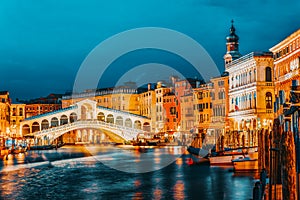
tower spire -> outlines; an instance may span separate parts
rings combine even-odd
[[[232,18],[231,22],[230,33],[226,38],[226,43],[227,51],[224,57],[225,63],[225,65],[229,63],[233,60],[238,58],[241,57],[241,53],[240,55],[238,48],[239,50],[239,44],[238,42],[239,38],[236,34],[235,32],[236,30],[234,26],[234,21]]]

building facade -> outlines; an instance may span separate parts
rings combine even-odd
[[[282,41],[271,48],[270,47],[270,51],[274,53],[274,73],[275,95],[276,99],[275,104],[275,117],[281,119],[281,122],[283,122],[283,104],[289,102],[290,98],[290,89],[293,80],[300,80],[300,71],[299,67],[300,63],[300,28]]]
[[[213,78],[210,80],[212,84],[212,88],[210,93],[211,95],[212,108],[211,127],[216,137],[217,147],[220,147],[215,150],[220,150],[221,140],[222,135],[224,137],[226,133],[229,129],[228,118],[229,109],[228,88],[229,90],[228,81],[229,83],[228,73],[223,73],[222,76]],[[221,145],[224,147],[224,144]]]
[[[180,129],[181,131],[189,133],[193,133],[195,131],[194,128],[194,119],[193,100],[193,93],[188,94],[183,96],[181,96],[180,101],[181,116]]]
[[[103,89],[95,91],[88,91],[77,94],[71,95],[67,95],[62,97],[62,108],[65,108],[76,103],[85,99],[94,100],[92,101],[97,101],[97,106],[100,106],[108,108],[113,109],[119,110],[132,113],[135,114],[140,114],[140,110],[139,106],[140,102],[139,100],[140,96],[137,89],[129,88],[114,88],[116,89],[109,88],[105,88],[107,89]]]
[[[230,131],[234,134],[231,140],[231,144],[237,144],[237,146],[258,146],[257,131],[263,128],[266,129],[271,129],[274,116],[273,109],[274,92],[273,77],[272,75],[273,71],[273,56],[271,52],[253,52],[237,59],[226,65],[226,70],[229,74],[229,113],[228,115],[230,123]]]
[[[205,134],[207,136],[211,136],[213,130],[211,128],[212,105],[211,100],[210,91],[211,93],[211,84],[203,84],[198,88],[194,88],[193,91],[193,99],[194,119],[194,124],[196,132]]]
[[[0,146],[4,146],[5,144],[5,138],[9,136],[10,132],[9,130],[10,114],[10,107],[11,101],[9,97],[9,92],[7,91],[1,91],[0,94]]]
[[[152,118],[154,124],[155,130],[156,133],[161,132],[165,132],[166,130],[166,124],[167,120],[166,116],[166,112],[164,108],[164,99],[165,95],[171,92],[171,88],[166,87],[160,82],[159,81],[155,90],[155,97],[156,99],[155,104],[156,108],[155,109],[155,113],[156,113],[154,118]]]
[[[139,115],[145,116],[146,117],[150,119],[152,119],[151,122],[151,124],[152,130],[149,131],[154,132],[155,132],[155,122],[156,121],[152,120],[156,118],[156,95],[155,88],[152,88],[152,86],[149,82],[148,87],[148,91],[142,92],[140,95],[139,100],[140,98],[139,105],[140,111]]]
[[[24,120],[26,115],[25,116],[26,104],[11,104],[10,109],[10,133],[11,131],[10,137],[14,137],[13,138],[17,137],[21,137],[20,132],[20,123]]]
[[[180,128],[181,112],[179,104],[179,102],[176,96],[173,92],[168,92],[170,93],[166,93],[163,97],[163,106],[165,114],[164,113],[165,121],[165,125],[164,129],[166,132],[170,132],[179,131]]]
[[[271,149],[277,149],[280,151],[270,151],[270,157],[271,157],[269,170],[270,174],[270,184],[273,185],[278,184],[282,185],[282,196],[288,199],[299,199],[300,189],[300,147],[299,130],[300,86],[299,82],[300,80],[299,70],[300,56],[300,29],[299,29],[277,44],[270,49],[274,55],[275,98],[276,97],[274,104],[275,118],[273,131],[271,135],[270,146]]]

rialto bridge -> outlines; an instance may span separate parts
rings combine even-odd
[[[25,136],[32,136],[35,140],[35,144],[52,144],[58,139],[59,139],[67,143],[100,143],[106,140],[118,142],[122,142],[128,140],[136,139],[138,134],[148,132],[151,130],[150,123],[150,119],[145,117],[117,110],[97,106],[95,101],[86,99],[75,104],[67,108],[27,118],[21,123],[21,135]]]

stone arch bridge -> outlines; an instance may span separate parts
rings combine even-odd
[[[150,124],[150,119],[145,117],[121,111],[98,106],[96,102],[91,100],[86,99],[75,104],[67,108],[27,118],[21,123],[21,135],[26,136],[34,136],[36,144],[50,144],[59,138],[63,138],[64,142],[71,143],[100,143],[106,139],[109,139],[116,142],[122,142],[128,140],[136,139],[138,134],[143,133],[150,132],[151,129]]]

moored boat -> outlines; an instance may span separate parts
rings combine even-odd
[[[239,171],[258,171],[258,159],[254,158],[251,158],[248,156],[244,157],[240,157],[236,159],[232,160],[233,165],[234,169],[234,171],[238,172]]]
[[[247,156],[254,159],[257,159],[258,157],[257,147],[243,147],[241,148],[237,148],[233,149],[225,148],[224,151],[216,152],[212,152],[209,157],[210,163],[212,165],[233,165],[232,160],[237,159],[242,156]]]
[[[241,153],[236,152],[236,153],[231,152],[229,153],[225,153],[222,155],[210,156],[209,159],[211,165],[232,165],[232,160],[236,159],[241,156],[245,154]]]
[[[197,135],[194,139],[191,144],[187,149],[190,154],[202,157],[203,158],[208,156],[209,152],[208,150],[202,148],[202,139],[198,133]]]

